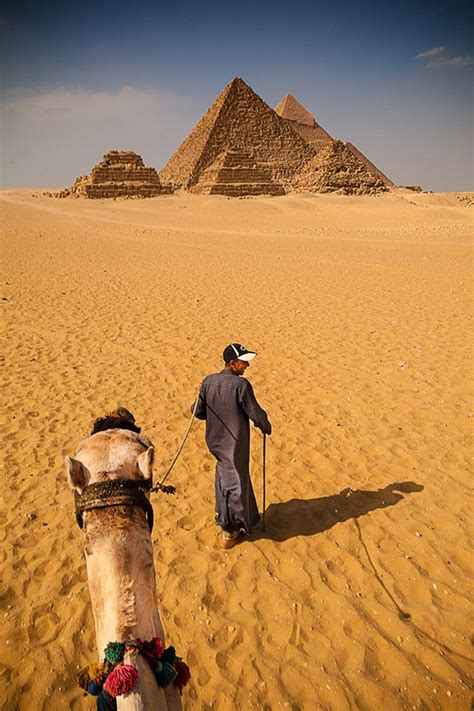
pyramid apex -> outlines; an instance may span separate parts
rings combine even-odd
[[[316,121],[310,112],[291,94],[287,93],[279,103],[275,109],[276,113],[280,115],[283,118],[302,124],[307,125],[312,127],[316,125]]]
[[[227,85],[227,89],[228,88],[235,86],[243,86],[247,87],[248,86],[244,80],[240,77],[239,76],[235,76]]]

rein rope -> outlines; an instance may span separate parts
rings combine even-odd
[[[191,429],[195,416],[199,400],[200,391],[199,390],[192,412],[191,418],[183,439],[168,469],[160,482],[149,490],[155,492],[160,490],[168,494],[175,494],[176,490],[174,486],[164,486],[165,481],[171,472],[183,448]]]

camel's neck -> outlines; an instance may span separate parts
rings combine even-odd
[[[99,659],[102,660],[104,650],[108,642],[115,641],[124,642],[137,639],[150,640],[154,637],[160,637],[164,642],[164,634],[157,606],[152,544],[148,528],[142,525],[134,526],[128,525],[102,530],[91,521],[92,525],[87,527],[85,550],[89,585],[96,630]],[[124,661],[139,667],[139,677],[135,688],[131,693],[117,698],[118,711],[180,710],[181,706],[180,697],[174,688],[161,689],[157,685],[153,673],[146,660],[139,655],[131,656],[127,653]]]
[[[103,533],[88,530],[85,545],[88,579],[95,622],[99,656],[102,657],[104,648],[109,641],[125,641],[137,638],[148,640],[155,636],[164,637],[157,607],[155,579],[151,539],[148,530],[143,527],[127,527],[108,530]]]

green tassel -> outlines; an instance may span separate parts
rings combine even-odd
[[[162,666],[163,666],[163,670],[155,675],[156,679],[159,686],[164,688],[172,684],[176,677],[177,673],[175,669],[169,664],[165,662]]]
[[[109,642],[106,647],[104,651],[105,658],[110,662],[115,665],[122,662],[124,657],[125,649],[125,644],[118,642]]]
[[[170,646],[164,650],[160,658],[160,661],[165,662],[173,666],[176,660],[176,651],[174,647]]]
[[[155,676],[159,675],[162,671],[163,669],[163,665],[161,661],[155,660],[151,660],[150,663],[154,672]]]

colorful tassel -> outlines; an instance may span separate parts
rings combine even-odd
[[[109,642],[106,647],[104,651],[104,655],[107,660],[113,664],[117,664],[122,662],[124,657],[125,649],[125,644],[118,642]]]
[[[156,637],[149,642],[151,655],[158,660],[162,654],[164,649],[164,645],[161,639]]]
[[[104,676],[103,671],[103,666],[100,664],[92,664],[82,669],[79,673],[77,677],[78,685],[85,690],[87,690],[87,688],[92,681],[103,681]]]
[[[104,686],[104,690],[114,697],[127,693],[133,689],[139,674],[138,669],[132,665],[124,664],[118,664],[106,679]]]
[[[161,639],[156,637],[149,641],[138,640],[138,648],[140,653],[144,656],[150,660],[153,659],[159,659],[163,653],[164,647],[163,643]]]
[[[175,648],[171,645],[165,649],[161,639],[156,637],[149,641],[138,639],[127,643],[109,642],[104,651],[105,658],[102,664],[92,664],[80,671],[78,675],[78,682],[80,687],[90,694],[97,697],[97,711],[116,711],[117,706],[115,697],[128,693],[135,687],[139,672],[135,666],[123,663],[125,651],[142,654],[148,661],[154,673],[155,679],[160,687],[165,688],[173,683],[179,689],[180,695],[191,677],[189,667],[181,658],[177,657]]]
[[[96,705],[97,711],[116,711],[117,707],[117,703],[115,698],[109,695],[106,691],[102,691],[97,698]]]
[[[94,696],[98,696],[101,692],[103,688],[103,685],[101,681],[98,681],[92,680],[89,684],[87,688],[87,693]]]
[[[163,669],[163,665],[161,661],[157,660],[150,660],[149,662],[155,675],[156,676],[161,673]]]
[[[165,662],[169,664],[174,665],[174,664],[176,660],[176,651],[174,647],[170,646],[164,650],[160,658],[160,661]]]
[[[165,688],[175,681],[177,673],[173,666],[165,662],[164,663],[160,662],[162,665],[162,669],[159,673],[155,673],[155,677],[157,682],[160,687]]]
[[[89,677],[91,681],[103,681],[104,675],[103,664],[96,663],[88,666]]]
[[[177,657],[174,667],[177,673],[176,680],[175,678],[174,684],[178,689],[181,695],[183,689],[187,684],[190,680],[191,676],[190,670],[187,664],[181,659]]]

